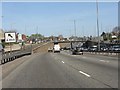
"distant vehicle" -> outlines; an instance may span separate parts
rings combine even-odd
[[[94,45],[94,46],[89,47],[89,51],[92,51],[93,52],[98,50],[98,47]]]
[[[62,50],[70,50],[70,47],[64,47],[62,48],[60,49]]]
[[[64,47],[61,47],[60,50],[63,51],[64,49]]]
[[[56,52],[60,52],[60,45],[58,43],[54,43],[54,48],[53,46],[54,54]]]
[[[71,54],[74,55],[83,55],[83,50],[79,47],[75,47],[71,49]]]
[[[100,50],[103,51],[109,51],[109,47],[105,46],[100,46]]]
[[[53,48],[51,47],[49,47],[48,50],[48,52],[53,52]]]
[[[103,48],[103,51],[109,51],[109,48],[105,47],[107,48]]]
[[[111,45],[110,51],[120,51],[120,45],[113,45],[112,47]]]
[[[80,48],[84,51],[88,51],[88,48],[86,47],[82,47]]]

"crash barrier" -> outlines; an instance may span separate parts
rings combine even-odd
[[[30,46],[32,45],[28,46],[19,50],[12,51],[4,52],[2,54],[2,59],[0,64],[2,64],[6,63],[10,61],[12,61],[16,59],[25,55],[30,55],[32,52],[32,46]]]
[[[84,51],[92,54],[96,54],[107,55],[120,55],[120,51]]]

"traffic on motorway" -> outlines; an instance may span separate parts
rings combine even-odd
[[[50,42],[39,46],[35,49],[36,51],[35,53],[25,57],[17,59],[10,63],[7,63],[3,65],[3,71],[5,72],[3,81],[3,87],[6,88],[10,88],[8,87],[15,88],[37,88],[35,87],[40,88],[71,88],[116,88],[119,86],[117,85],[118,79],[118,66],[117,57],[102,56],[89,54],[84,54],[84,51],[77,51],[73,51],[74,47],[73,49],[69,48],[70,46],[70,44],[65,44],[65,45],[58,43],[54,43]],[[47,49],[46,53],[42,51],[45,50]],[[9,74],[5,75],[7,74],[5,73],[11,73]],[[16,69],[13,67],[17,67]],[[9,67],[9,71],[7,70]],[[12,69],[12,73],[10,72]],[[12,79],[12,80],[10,79],[11,77]]]
[[[71,54],[76,54],[83,55],[83,51],[86,52],[99,52],[114,53],[120,53],[120,44],[108,44],[110,45],[106,44],[101,44],[100,46],[100,50],[98,49],[98,45],[88,45],[86,48],[85,44],[84,44],[80,42],[75,42],[74,40],[74,43],[72,42],[71,41],[69,46],[61,47],[60,46],[58,42],[54,42],[54,46],[53,47],[49,47],[48,50],[48,52],[55,52],[53,53],[58,52],[60,52],[62,50],[70,50],[71,52]]]
[[[74,88],[109,88],[113,90],[119,87],[118,82],[118,75],[119,65],[118,65],[120,57],[120,25],[118,25],[118,8],[120,3],[116,2],[109,2],[109,0],[104,3],[99,0],[95,0],[92,2],[81,2],[81,0],[74,1],[68,0],[58,0],[48,1],[44,0],[39,2],[39,0],[31,2],[29,0],[25,0],[25,2],[18,0],[18,2],[11,2],[4,0],[0,0],[2,1],[0,5],[1,9],[3,13],[0,17],[0,21],[2,21],[0,24],[0,62],[1,70],[0,76],[4,76],[0,78],[0,85],[3,88],[39,88]]]

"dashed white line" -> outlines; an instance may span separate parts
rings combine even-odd
[[[62,63],[65,63],[63,60]]]
[[[92,77],[90,75],[84,72],[80,71],[78,72],[88,77]]]
[[[73,57],[76,57],[77,55],[72,55]],[[71,55],[70,55],[71,56]]]
[[[81,58],[85,58],[87,57],[83,57]]]
[[[109,63],[109,61],[105,60],[100,60],[101,62],[105,62]]]

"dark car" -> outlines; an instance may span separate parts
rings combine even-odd
[[[120,45],[114,45],[110,47],[110,51],[119,52],[120,52]]]
[[[101,46],[100,49],[102,51],[109,51],[109,47],[103,46]]]
[[[48,52],[53,52],[53,48],[51,46],[49,49],[48,47]]]
[[[81,48],[77,47],[71,49],[71,54],[74,55],[83,55],[83,50]]]
[[[70,50],[70,47],[64,47],[61,49],[66,50]]]
[[[90,48],[89,46],[89,51],[94,52],[98,50],[98,47],[96,46],[91,46]]]
[[[88,50],[88,48],[86,47],[81,47],[82,50],[87,52]]]

